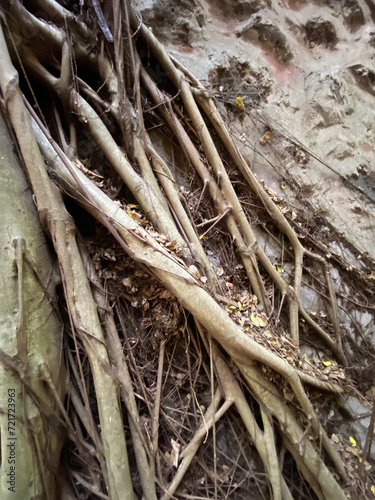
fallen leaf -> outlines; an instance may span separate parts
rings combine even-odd
[[[260,316],[256,316],[253,314],[251,314],[250,317],[251,320],[255,326],[258,326],[263,327],[266,325],[266,321],[261,317]]]
[[[198,280],[199,280],[201,276],[199,271],[197,267],[193,265],[190,265],[189,268],[189,272]]]
[[[243,108],[244,106],[244,104],[242,99],[239,95],[236,99],[236,103],[238,107]]]
[[[331,366],[332,362],[331,364],[331,361],[322,361],[323,364],[325,364],[323,365],[327,367]]]
[[[331,438],[334,443],[338,444],[340,441],[339,437],[335,434],[332,434]]]
[[[263,146],[265,146],[270,139],[271,139],[273,135],[271,131],[267,131],[262,137],[260,140],[260,144]]]
[[[180,447],[181,447],[179,443],[172,439],[171,438],[172,452],[170,458],[170,460],[173,466],[177,468],[178,466],[179,457]]]
[[[355,439],[351,436],[350,435],[349,439],[352,445],[355,447],[357,446],[357,443]]]
[[[129,210],[127,210],[127,212],[133,219],[138,220],[139,220],[140,217],[139,216],[136,212]]]

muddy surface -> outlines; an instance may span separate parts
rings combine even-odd
[[[241,152],[261,180],[290,206],[301,226],[314,229],[315,235],[326,245],[327,251],[359,271],[365,269],[362,265],[363,254],[375,259],[375,106],[375,9],[370,1],[354,0],[333,1],[273,0],[184,0],[178,3],[171,0],[137,0],[143,18],[170,53],[181,61],[215,97]],[[358,348],[364,354],[375,341],[375,334],[372,308],[359,308],[349,300],[353,297],[349,280],[345,283],[333,265],[331,278],[338,289],[339,320],[346,337],[346,343],[354,359]],[[372,408],[363,404],[363,400],[351,396],[343,398],[342,404],[332,409],[326,406],[323,418],[328,429],[332,427],[344,435],[355,435],[360,445],[364,447]],[[301,302],[306,310],[324,317],[325,304],[308,279],[302,285]],[[279,255],[272,242],[255,229],[258,240],[270,256],[277,260]],[[165,143],[156,133],[153,138],[161,155],[171,156]],[[370,389],[373,380],[371,355],[367,362],[369,374],[364,392]],[[320,354],[317,350],[304,345],[301,350],[313,358]],[[189,188],[181,175],[180,185]],[[375,458],[375,444],[369,453]],[[181,169],[183,161],[175,160]]]
[[[242,152],[260,178],[298,210],[306,210],[306,203],[310,207],[311,217],[323,217],[328,227],[354,246],[354,258],[364,252],[375,258],[375,184],[374,143],[375,47],[375,9],[370,1],[358,0],[327,1],[277,0],[184,0],[177,3],[172,0],[137,0],[137,4],[144,20],[172,54],[185,64],[215,96],[231,124],[231,129]],[[236,97],[242,97],[244,108],[236,106]],[[263,144],[262,138],[268,130],[272,137]]]

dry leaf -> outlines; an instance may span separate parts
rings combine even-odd
[[[130,287],[132,284],[132,278],[128,277],[127,277],[122,280],[122,284],[126,287]]]
[[[271,139],[273,135],[271,131],[267,131],[262,137],[260,140],[260,144],[263,146],[265,146],[270,139]]]
[[[250,317],[251,320],[255,326],[265,327],[266,323],[267,325],[267,320],[263,319],[265,318],[261,316],[256,316],[253,314],[251,314]]]
[[[178,466],[179,456],[180,448],[180,444],[174,440],[172,438],[171,440],[172,450],[170,458],[170,460],[173,466],[177,468]]]
[[[190,265],[189,268],[189,272],[198,280],[199,280],[201,276],[199,271],[197,267],[193,265]]]
[[[334,443],[338,444],[340,441],[339,437],[335,434],[332,434],[331,438]]]

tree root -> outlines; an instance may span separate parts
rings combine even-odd
[[[340,395],[344,390],[340,385],[301,370],[256,340],[256,329],[244,323],[246,315],[236,318],[232,311],[242,312],[243,305],[237,298],[230,297],[208,255],[209,239],[216,229],[225,227],[225,236],[236,249],[248,280],[248,288],[261,304],[275,338],[282,337],[277,327],[280,315],[289,318],[289,334],[298,352],[301,320],[322,338],[343,366],[349,365],[342,342],[336,294],[326,258],[303,246],[298,235],[258,180],[240,153],[213,100],[195,77],[168,54],[127,3],[116,2],[119,16],[115,23],[113,54],[102,50],[94,55],[84,43],[85,27],[70,13],[66,18],[74,44],[69,45],[64,23],[65,9],[52,0],[36,0],[54,24],[42,23],[17,1],[3,7],[14,57],[26,74],[32,76],[60,102],[54,105],[56,128],[54,135],[29,104],[25,108],[4,38],[0,39],[0,51],[7,56],[0,74],[0,84],[5,105],[15,131],[36,198],[41,219],[54,244],[64,279],[64,289],[73,328],[90,360],[99,412],[100,431],[94,427],[88,398],[83,385],[83,370],[76,368],[72,353],[69,358],[77,387],[71,393],[75,415],[89,436],[111,498],[134,498],[125,442],[124,424],[117,400],[117,385],[126,409],[142,492],[146,500],[173,498],[211,430],[216,454],[216,425],[234,405],[264,466],[273,499],[291,500],[292,493],[279,462],[278,435],[306,481],[319,498],[336,500],[347,498],[333,474],[338,473],[343,484],[349,479],[346,468],[319,420],[303,384]],[[106,228],[133,265],[163,286],[179,307],[188,313],[211,361],[211,394],[208,406],[177,460],[178,469],[166,481],[163,471],[159,429],[163,402],[163,379],[167,339],[160,340],[155,393],[151,401],[144,385],[142,396],[136,394],[118,330],[126,331],[118,307],[113,314],[106,292],[84,245],[77,247],[74,224],[64,209],[62,199],[48,177],[35,138],[47,164],[48,172],[58,186]],[[141,92],[140,81],[154,104],[153,112],[174,136],[187,163],[200,179],[197,183],[196,212],[208,204],[213,214],[198,221],[185,209],[178,184],[167,162],[159,153],[145,125],[145,98]],[[271,221],[290,242],[294,270],[291,282],[282,276],[259,243],[253,226],[231,180],[225,157],[236,166],[251,192],[263,205]],[[106,194],[102,188],[76,167],[72,159],[78,152],[77,135],[83,125],[143,210],[142,216],[132,217],[132,212]],[[299,302],[305,258],[310,258],[324,269],[334,325],[335,339],[310,317]],[[140,39],[160,64],[177,91],[174,101],[146,70],[138,53]],[[84,60],[100,78],[104,91],[96,92],[73,68]],[[299,406],[293,409],[285,400],[282,389],[264,375],[272,369],[288,386]],[[27,47],[14,41],[25,22],[38,30]],[[142,426],[138,402],[142,398],[152,421],[150,434],[146,435]],[[274,308],[268,292],[272,286],[278,288],[281,298]],[[249,403],[249,393],[259,407],[257,418]],[[106,497],[98,481],[93,487],[99,496]],[[216,297],[224,297],[230,309],[220,306]],[[75,481],[85,486],[85,479],[75,473]],[[182,118],[178,116],[176,100],[184,110]],[[48,41],[54,54],[42,47]],[[325,463],[325,455],[330,459],[332,472]],[[72,437],[81,426],[70,427]],[[124,69],[125,55],[132,63]],[[33,133],[28,115],[33,115]],[[198,266],[201,274],[195,272],[192,263]],[[142,376],[137,374],[138,384],[142,385]],[[169,249],[178,246],[179,254]],[[136,31],[139,41],[132,40]],[[201,227],[208,228],[199,236]],[[60,145],[52,138],[59,137]]]

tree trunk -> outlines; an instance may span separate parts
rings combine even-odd
[[[58,311],[56,286],[60,279],[58,270],[51,255],[47,240],[39,221],[31,190],[15,151],[16,144],[10,135],[4,117],[0,116],[1,183],[0,194],[0,236],[2,285],[0,295],[1,312],[0,357],[0,382],[2,406],[0,415],[1,443],[1,477],[0,490],[1,498],[56,498],[60,465],[60,454],[65,435],[62,409],[66,390],[66,380],[63,349],[63,326]]]

